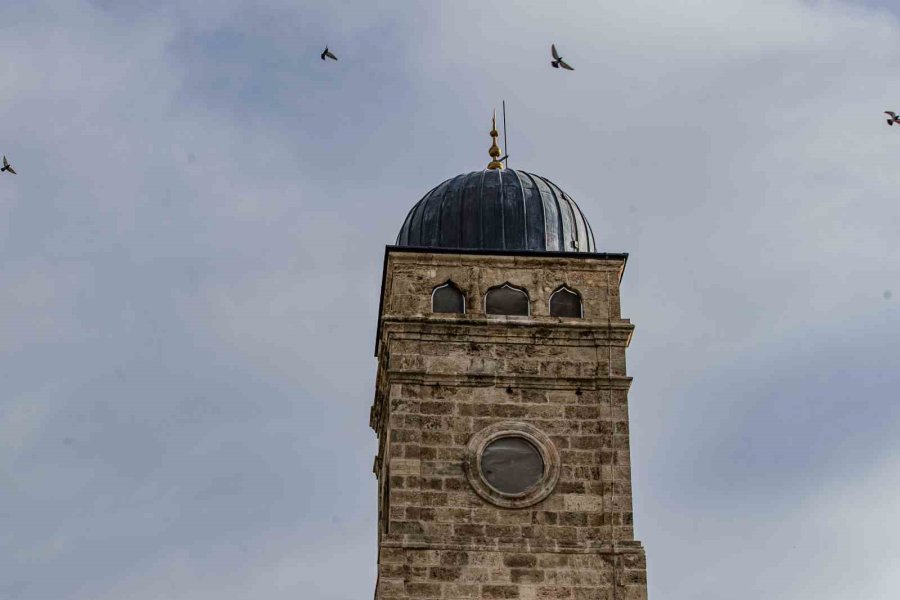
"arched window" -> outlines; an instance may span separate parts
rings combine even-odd
[[[461,291],[451,282],[449,281],[444,284],[436,287],[432,293],[432,311],[435,313],[454,313],[461,314],[465,313],[465,298]]]
[[[485,297],[485,314],[520,316],[528,316],[530,313],[530,304],[527,292],[524,290],[505,283],[506,284],[489,289]]]
[[[583,318],[583,309],[581,297],[577,292],[572,290],[565,286],[562,286],[553,293],[550,298],[550,315],[556,317],[579,318]]]

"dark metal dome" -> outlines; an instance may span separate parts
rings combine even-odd
[[[459,175],[440,184],[425,195],[409,212],[397,238],[397,246],[491,250],[510,250],[596,252],[592,229],[575,202],[555,184],[538,175],[510,169],[488,169]]]

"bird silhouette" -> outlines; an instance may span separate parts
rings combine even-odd
[[[4,155],[2,158],[2,168],[0,168],[0,172],[7,171],[12,174],[17,174],[16,172],[9,163],[6,157]]]
[[[555,68],[561,68],[568,70],[574,70],[574,68],[564,61],[557,51],[555,44],[551,44],[551,51],[553,59],[550,64]]]
[[[326,44],[325,50],[321,53],[321,58],[323,61],[326,60],[326,57],[334,60],[337,61],[338,59],[328,48]]]
[[[897,114],[892,111],[883,111],[891,118],[886,119],[887,123],[891,126],[896,123],[900,124],[900,118]]]

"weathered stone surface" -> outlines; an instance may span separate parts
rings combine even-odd
[[[379,366],[371,422],[379,437],[379,454],[375,462],[380,491],[378,600],[474,598],[555,599],[646,599],[646,569],[643,549],[633,534],[627,393],[630,382],[625,369],[625,351],[633,331],[630,322],[620,318],[618,288],[623,261],[585,257],[462,255],[403,252],[389,254],[379,326]],[[540,430],[559,453],[559,478],[551,494],[526,508],[502,508],[474,492],[466,473],[469,440],[480,431],[505,422],[523,423]],[[508,282],[529,291],[531,317],[506,317],[483,314],[483,296],[487,289]],[[451,279],[466,296],[467,314],[430,313],[431,291]],[[584,319],[549,317],[549,296],[563,284],[582,295]]]

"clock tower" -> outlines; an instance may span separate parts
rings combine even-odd
[[[642,600],[647,598],[645,553],[640,542],[634,539],[627,393],[632,379],[626,375],[625,354],[634,326],[620,314],[619,287],[628,255],[598,251],[590,225],[572,198],[547,179],[531,173],[503,168],[494,128],[488,168],[460,175],[433,188],[409,212],[395,245],[386,247],[376,343],[378,366],[371,424],[380,441],[374,468],[379,483],[378,570],[375,600],[452,599]]]

